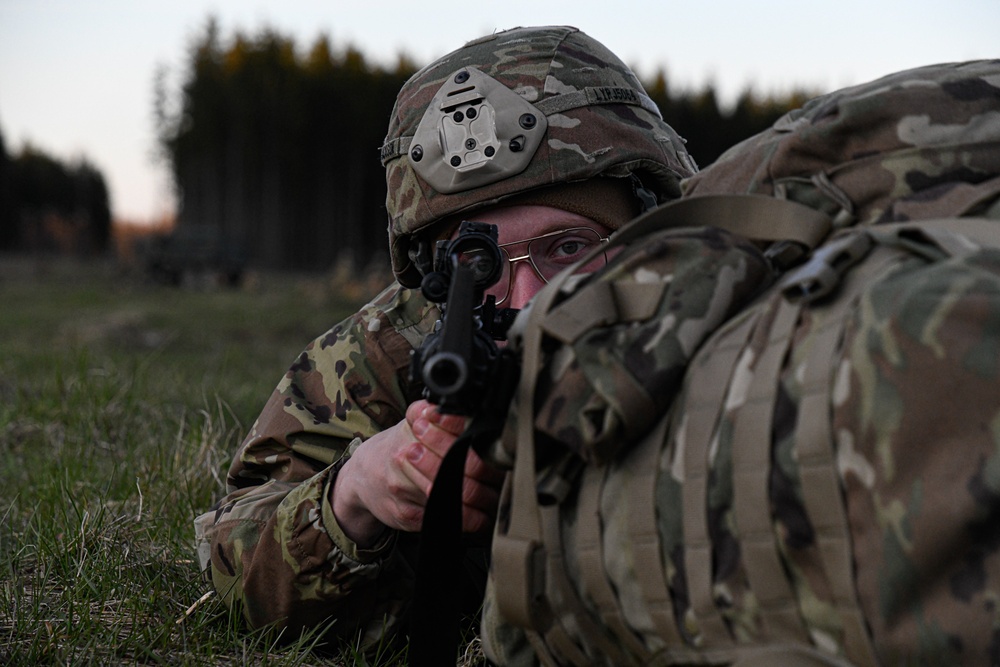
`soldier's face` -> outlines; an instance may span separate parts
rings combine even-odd
[[[610,229],[582,215],[543,205],[519,205],[486,209],[469,216],[472,220],[498,225],[498,242],[506,253],[508,261],[504,277],[485,294],[495,296],[502,307],[520,309],[545,285],[545,278],[551,278],[554,273],[568,265],[610,234]],[[570,229],[565,236],[559,233]]]

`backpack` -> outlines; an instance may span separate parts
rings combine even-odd
[[[489,655],[503,663],[503,647],[492,629],[508,623],[522,628],[544,664],[866,665],[903,663],[990,664],[1000,660],[1000,233],[1000,61],[978,61],[909,70],[816,99],[735,148],[685,184],[685,198],[638,218],[613,238],[607,267],[582,279],[565,273],[539,293],[515,324],[510,346],[522,355],[521,380],[494,460],[514,466],[501,500],[483,634]]]

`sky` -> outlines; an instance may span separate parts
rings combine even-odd
[[[291,38],[302,51],[326,34],[337,51],[350,43],[375,64],[390,66],[403,53],[421,66],[479,36],[518,25],[573,24],[611,48],[643,78],[663,69],[673,90],[699,90],[712,83],[724,104],[749,87],[759,94],[780,94],[796,87],[823,92],[866,81],[903,69],[941,62],[1000,57],[1000,0],[887,0],[790,1],[786,0],[572,0],[444,0],[423,3],[416,0],[108,0],[0,0],[0,129],[8,154],[16,154],[27,144],[67,163],[85,159],[105,175],[115,218],[141,223],[159,220],[176,210],[167,166],[157,158],[153,109],[154,75],[164,67],[174,88],[183,75],[188,46],[202,33],[209,17],[216,17],[224,41],[239,31],[252,35],[267,27]]]

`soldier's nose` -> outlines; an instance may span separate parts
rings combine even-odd
[[[509,294],[507,301],[502,306],[510,308],[519,309],[523,308],[534,295],[544,287],[545,283],[527,262],[519,262],[513,269]]]

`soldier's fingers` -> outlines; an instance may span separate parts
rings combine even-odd
[[[400,502],[409,502],[423,505],[429,485],[425,475],[414,466],[414,459],[423,458],[422,446],[417,443],[413,443],[398,450],[394,456],[390,472],[387,476],[385,491],[389,497]]]
[[[432,404],[422,398],[410,404],[407,408],[405,419],[411,426],[416,420],[418,418],[430,408],[433,409]]]
[[[463,480],[462,499],[463,505],[488,513],[494,513],[498,505],[500,493],[496,488],[472,478],[467,477]]]
[[[424,416],[419,416],[410,427],[415,438],[431,451],[439,458],[443,458],[457,438],[456,434],[442,428],[437,424],[430,421]]]
[[[441,413],[436,406],[428,403],[428,407],[421,415],[431,423],[444,430],[456,436],[461,435],[464,431],[468,422],[468,418],[460,415],[446,414]]]
[[[426,498],[429,493],[441,463],[441,458],[432,450],[419,441],[414,441],[402,450],[398,466],[400,471],[420,494],[422,503],[426,502]]]
[[[465,475],[499,489],[504,480],[505,472],[494,466],[487,463],[471,449],[466,459],[465,470]]]

